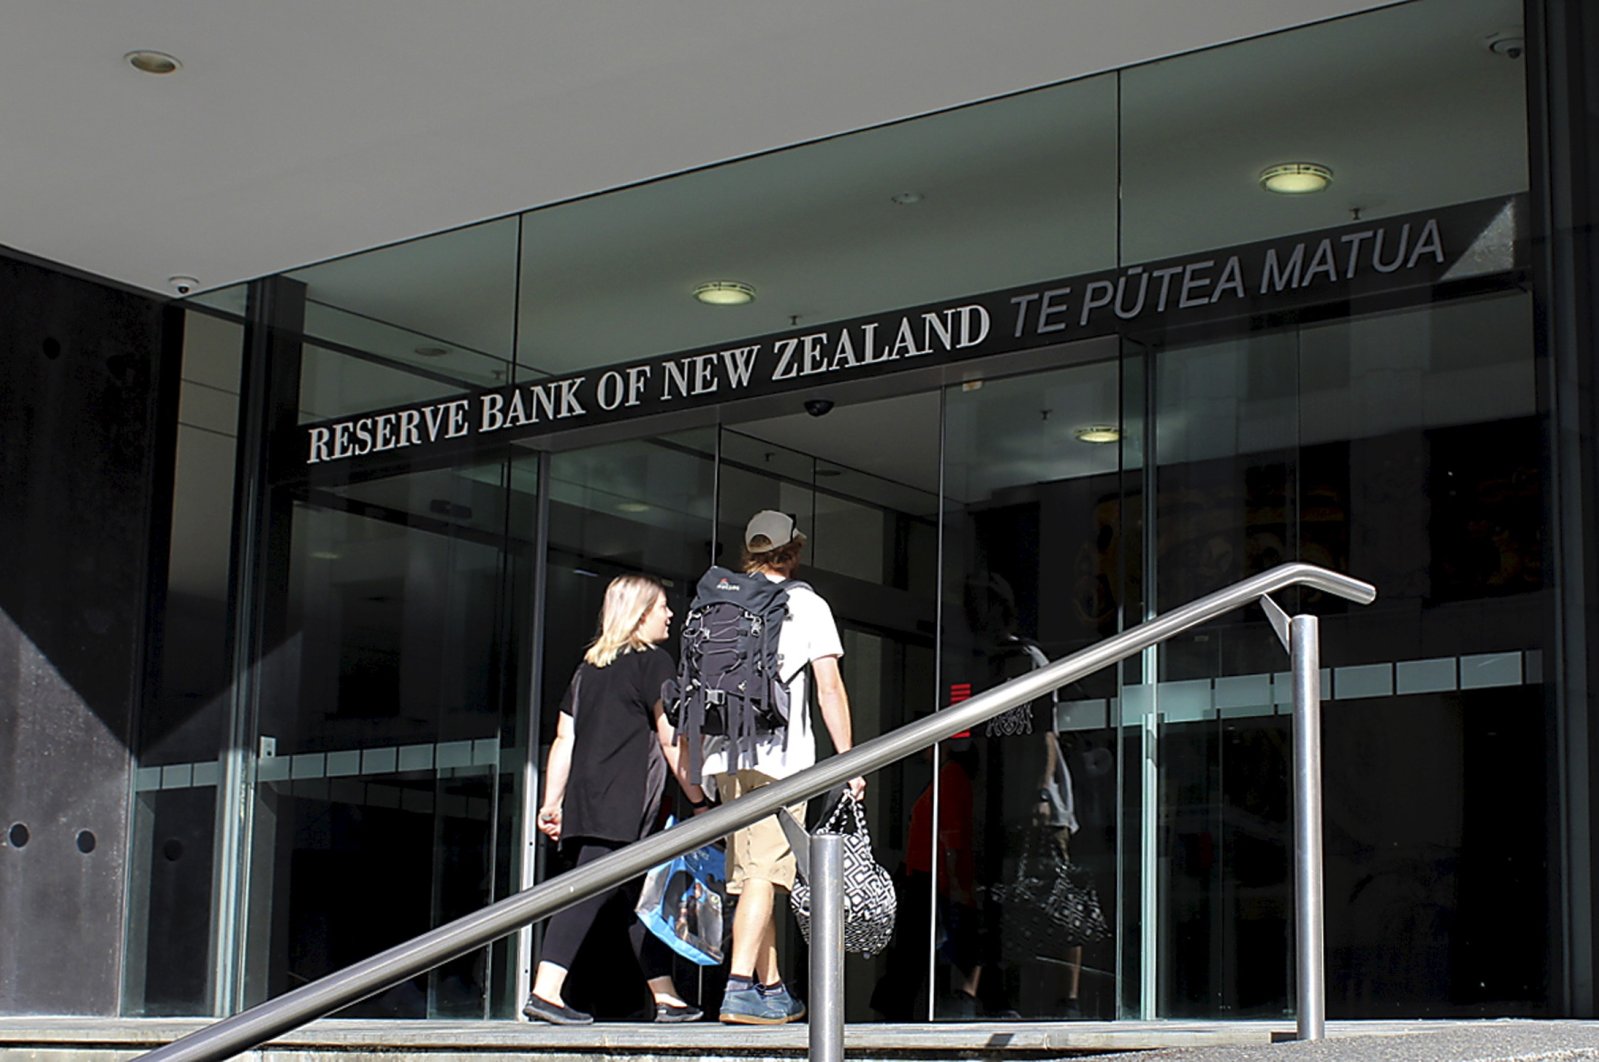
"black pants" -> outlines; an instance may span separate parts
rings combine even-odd
[[[570,970],[581,946],[605,904],[619,897],[631,908],[637,901],[642,882],[636,879],[588,898],[551,916],[547,927],[542,959]],[[672,952],[634,917],[628,930],[633,952],[646,979],[669,975],[672,971]],[[573,839],[578,847],[575,866],[579,867],[592,862],[625,846],[626,842],[583,838]]]

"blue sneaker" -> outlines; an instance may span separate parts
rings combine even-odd
[[[795,1019],[789,1015],[791,998],[785,991],[780,995],[763,995],[756,986],[729,990],[724,993],[719,1019],[722,1023],[773,1025],[786,1023]]]
[[[793,996],[787,989],[786,984],[779,982],[776,986],[758,989],[770,1005],[780,1010],[785,1016],[783,1022],[794,1022],[803,1019],[807,1012],[805,1004]]]

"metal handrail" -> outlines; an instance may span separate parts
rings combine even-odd
[[[1293,585],[1308,586],[1363,605],[1375,600],[1376,589],[1368,583],[1308,563],[1287,563],[1224,588],[955,705],[908,724],[645,839],[200,1030],[142,1056],[146,1062],[213,1062],[249,1049],[485,945],[782,809],[819,795],[853,777],[868,774],[1214,618]]]

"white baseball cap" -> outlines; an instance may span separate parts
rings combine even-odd
[[[807,537],[798,529],[796,520],[791,515],[771,510],[762,510],[754,515],[747,525],[745,535],[746,548],[753,553],[765,553],[797,541],[803,543]],[[771,544],[757,549],[751,544],[756,537],[764,537]]]

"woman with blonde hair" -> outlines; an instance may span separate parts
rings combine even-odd
[[[676,673],[674,663],[659,644],[667,638],[672,615],[661,582],[646,575],[623,575],[611,581],[604,595],[598,634],[573,675],[559,712],[557,732],[548,757],[544,798],[538,813],[538,830],[574,854],[578,867],[642,838],[656,823],[668,765],[682,782],[672,728],[664,719],[661,684]],[[562,994],[570,965],[604,904],[620,891],[635,898],[639,885],[635,880],[558,912],[549,920],[542,957],[524,1013],[529,1019],[569,1025],[591,1023],[592,1016],[566,1005]],[[678,996],[670,974],[671,952],[635,919],[630,928],[632,947],[655,1001],[656,1022],[695,1021],[702,1013]],[[697,811],[708,805],[699,785],[681,784]]]

